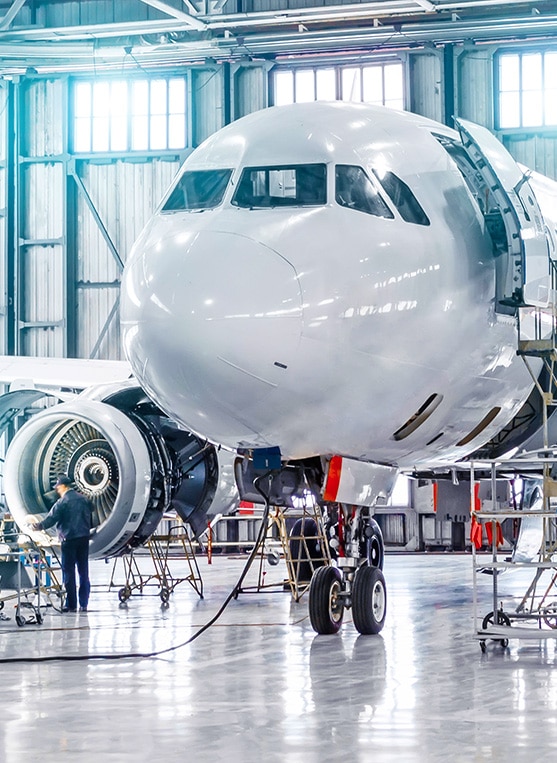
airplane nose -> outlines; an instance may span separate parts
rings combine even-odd
[[[253,443],[258,430],[255,410],[283,384],[300,341],[302,322],[302,295],[295,269],[283,256],[255,240],[239,234],[204,231],[177,235],[135,252],[124,274],[122,294],[122,322],[126,353],[139,382],[164,410],[189,428],[223,444]]]

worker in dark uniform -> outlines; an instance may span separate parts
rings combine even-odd
[[[61,542],[61,559],[63,578],[66,594],[66,602],[62,612],[73,612],[77,611],[76,566],[79,576],[79,607],[81,612],[86,612],[90,593],[90,586],[88,566],[92,508],[90,501],[83,495],[73,489],[71,480],[66,475],[61,475],[54,487],[59,497],[44,520],[31,526],[33,530],[43,530],[56,525]]]

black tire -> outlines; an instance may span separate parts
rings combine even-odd
[[[17,625],[20,627],[22,627],[25,625],[26,621],[24,617],[18,614],[16,614],[16,617],[15,617]]]
[[[363,565],[356,572],[352,590],[352,599],[353,619],[356,629],[363,635],[370,635],[379,633],[384,625],[387,608],[387,596],[385,580],[382,572],[379,568]]]
[[[161,602],[166,605],[169,601],[170,595],[170,591],[166,587],[162,587],[160,592],[160,596]]]
[[[488,613],[484,618],[482,622],[482,630],[486,630],[490,625],[497,624],[511,627],[511,622],[508,616],[501,610],[497,610],[495,617],[493,612]]]
[[[342,575],[336,567],[327,566],[318,568],[313,575],[309,591],[309,614],[312,627],[319,634],[325,635],[337,633],[341,627],[344,614],[344,604],[341,596],[342,590]]]
[[[384,559],[384,545],[383,536],[379,525],[373,518],[369,518],[366,524],[364,531],[365,537],[360,543],[360,555],[367,560],[367,564],[372,567],[383,569]]]
[[[43,623],[43,616],[40,611],[37,611],[36,617],[36,621],[39,625]]]
[[[125,602],[130,598],[131,594],[131,590],[129,586],[126,586],[121,588],[118,592],[118,597],[120,602],[124,603]]]

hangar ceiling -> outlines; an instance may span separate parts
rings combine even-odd
[[[84,0],[76,3],[63,0],[15,0],[0,3],[0,72],[17,72],[32,67],[38,71],[53,71],[122,68],[144,65],[169,65],[213,59],[219,61],[259,57],[273,60],[284,54],[291,56],[320,52],[398,50],[448,43],[471,44],[505,40],[550,38],[557,34],[557,11],[554,0],[527,2],[520,0],[462,0],[455,2],[440,0],[396,0],[328,5],[319,5],[293,0],[135,0],[109,3]]]

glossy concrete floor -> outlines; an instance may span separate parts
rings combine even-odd
[[[387,555],[385,567],[389,598],[386,626],[379,636],[358,636],[348,615],[339,635],[316,636],[307,617],[307,595],[296,604],[286,592],[245,593],[232,601],[220,620],[191,644],[157,657],[116,660],[32,662],[1,664],[0,760],[4,763],[31,761],[190,761],[197,763],[284,761],[291,763],[453,761],[537,761],[554,759],[557,752],[557,651],[554,640],[510,641],[508,650],[491,641],[484,655],[473,637],[471,557],[440,555]],[[112,566],[98,561],[91,566],[95,587],[88,614],[62,615],[47,609],[43,625],[15,626],[11,601],[2,610],[12,619],[0,622],[1,658],[108,654],[158,651],[185,641],[216,612],[239,576],[245,559],[215,557],[211,566],[202,558],[199,562],[206,595],[202,601],[187,582],[176,588],[166,609],[161,609],[156,585],[121,606],[116,591],[107,588]],[[281,568],[270,568],[265,581],[279,580]],[[481,579],[482,595],[490,592],[491,581]],[[510,575],[502,587],[520,586]]]

